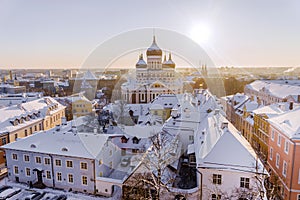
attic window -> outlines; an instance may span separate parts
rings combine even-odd
[[[221,129],[228,128],[228,122],[222,122],[221,127]]]
[[[138,144],[139,143],[139,139],[136,137],[134,137],[132,138],[133,144]]]
[[[69,150],[65,147],[61,149],[63,152],[67,152]]]
[[[121,137],[121,142],[123,143],[127,143],[128,139],[124,136]]]
[[[36,148],[36,145],[35,144],[31,144],[30,148]]]

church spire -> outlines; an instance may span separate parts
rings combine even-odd
[[[172,60],[171,55],[171,53],[169,53],[169,60]]]
[[[155,29],[153,27],[153,43],[156,43],[155,34]]]
[[[143,60],[143,54],[141,52],[139,59],[139,60]]]

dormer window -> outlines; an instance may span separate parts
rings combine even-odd
[[[38,117],[40,117],[40,111],[37,111],[39,112],[35,115]]]
[[[222,122],[221,127],[221,129],[228,128],[228,122]]]
[[[36,145],[35,144],[31,144],[30,148],[36,148]]]
[[[124,136],[121,137],[121,142],[123,143],[127,143],[128,139]]]
[[[64,146],[61,150],[64,152],[67,152],[69,150],[65,147]]]
[[[139,139],[136,137],[134,137],[132,138],[133,144],[138,144],[139,143]]]

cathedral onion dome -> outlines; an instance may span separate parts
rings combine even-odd
[[[162,56],[162,51],[158,46],[156,43],[155,38],[155,36],[153,36],[153,42],[151,46],[147,49],[147,56]]]
[[[166,53],[164,56],[163,64],[162,62],[163,66],[167,61],[166,58]]]
[[[136,62],[136,67],[139,68],[147,68],[147,64],[146,63],[143,59],[143,54],[141,54],[137,63]]]
[[[175,63],[173,62],[171,56],[171,52],[169,55],[169,59],[168,60],[163,62],[163,67],[166,68],[175,68]]]

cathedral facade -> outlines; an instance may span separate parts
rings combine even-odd
[[[172,60],[170,52],[167,60],[167,55],[164,55],[164,59],[162,59],[163,55],[162,51],[157,44],[154,35],[152,45],[146,50],[146,62],[144,59],[142,54],[141,54],[137,63],[136,64],[136,75],[134,79],[128,79],[128,81],[121,86],[122,94],[122,98],[128,103],[147,103],[152,101],[157,96],[161,94],[179,94],[183,92],[183,84],[180,78],[176,76],[175,69],[175,64]]]

